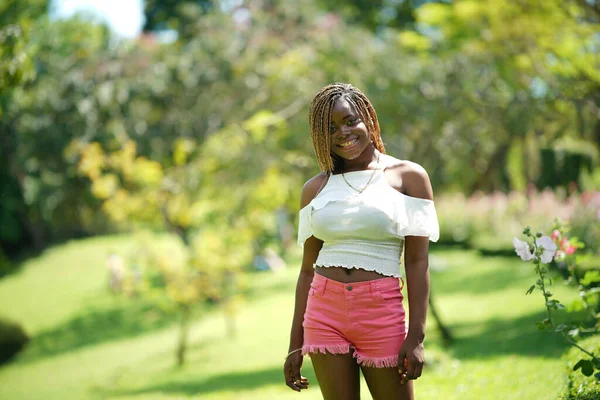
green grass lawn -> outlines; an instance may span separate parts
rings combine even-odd
[[[282,365],[287,349],[298,261],[281,274],[261,273],[250,274],[247,278],[249,292],[236,319],[237,336],[228,338],[224,316],[216,309],[200,312],[191,331],[187,365],[182,368],[175,368],[174,350],[178,332],[175,321],[143,303],[113,297],[107,290],[105,261],[108,250],[124,251],[133,243],[129,235],[76,241],[49,250],[39,257],[26,262],[17,273],[0,280],[0,314],[23,323],[33,339],[26,351],[10,364],[0,368],[0,399],[174,399],[191,398],[211,400],[236,399],[320,399],[320,393],[308,357],[303,370],[313,385],[299,395],[283,385]],[[543,299],[538,292],[526,297],[525,291],[535,280],[531,264],[524,264],[517,258],[482,258],[473,252],[453,250],[434,250],[431,263],[444,269],[432,271],[432,288],[438,310],[456,337],[454,346],[443,348],[434,321],[430,318],[426,342],[427,364],[423,377],[416,382],[417,399],[536,399],[556,399],[566,390],[567,366],[560,356],[568,349],[558,337],[536,330],[534,322],[544,318]],[[569,289],[556,284],[552,291],[564,301],[576,295]],[[363,383],[363,399],[371,399]]]

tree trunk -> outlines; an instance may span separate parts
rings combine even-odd
[[[184,305],[181,309],[181,317],[179,337],[179,341],[177,351],[177,365],[180,367],[184,365],[185,361],[185,357],[187,349],[187,343],[189,330],[190,310],[190,305]]]
[[[447,346],[450,345],[453,340],[452,336],[449,329],[444,325],[440,318],[434,305],[432,293],[430,291],[429,302],[429,310],[436,322],[441,334],[443,343]]]
[[[470,187],[470,194],[478,190],[487,191],[491,189],[497,189],[496,184],[498,183],[493,181],[494,177],[493,174],[498,171],[502,171],[506,163],[506,159],[509,148],[509,143],[500,144],[490,159],[486,169],[480,176],[478,180]]]

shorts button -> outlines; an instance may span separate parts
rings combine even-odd
[[[352,286],[348,286],[347,289],[348,291],[352,291],[353,287]]]

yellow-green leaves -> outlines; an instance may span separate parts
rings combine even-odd
[[[424,51],[430,49],[432,45],[430,39],[413,31],[403,31],[398,34],[398,41],[401,46],[408,49],[418,51]]]

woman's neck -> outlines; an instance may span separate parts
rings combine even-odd
[[[352,160],[343,160],[342,172],[348,172],[353,171],[364,170],[369,169],[369,165],[377,161],[380,153],[375,149],[374,145],[370,145],[356,158]]]

